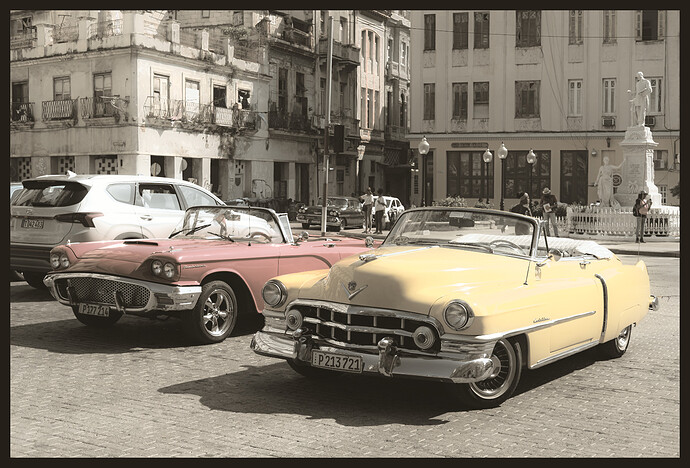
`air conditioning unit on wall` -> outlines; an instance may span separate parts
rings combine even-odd
[[[615,118],[613,117],[603,117],[602,120],[602,126],[607,127],[615,127]]]

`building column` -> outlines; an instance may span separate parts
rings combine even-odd
[[[151,175],[151,154],[127,154],[125,155],[118,155],[118,173],[122,174],[139,175]]]
[[[200,159],[200,164],[197,164],[198,170],[197,168],[198,174],[194,175],[197,179],[197,184],[206,189],[210,191],[211,185],[211,159],[206,157]]]
[[[291,198],[293,201],[297,199],[297,195],[296,172],[296,162],[289,162],[288,165],[287,193],[287,198]]]

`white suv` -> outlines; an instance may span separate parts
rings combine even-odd
[[[44,288],[42,277],[50,270],[49,253],[54,246],[70,242],[82,242],[119,239],[168,237],[183,216],[188,207],[202,205],[224,205],[222,201],[210,192],[193,183],[178,179],[147,176],[121,175],[69,175],[51,175],[23,180],[24,191],[10,204],[10,268],[22,273],[27,283],[36,288]]]

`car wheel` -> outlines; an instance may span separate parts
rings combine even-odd
[[[45,275],[43,273],[31,272],[23,272],[24,279],[32,288],[43,290],[47,289],[47,286],[43,283],[43,279]]]
[[[72,306],[73,313],[77,319],[82,323],[88,326],[97,327],[103,328],[111,326],[121,319],[123,314],[121,312],[117,311],[110,310],[108,317],[95,316],[91,315],[82,314],[78,312],[78,306]]]
[[[308,223],[303,223],[301,224],[303,229],[308,229],[310,228],[310,224]]]
[[[622,330],[620,334],[614,339],[600,345],[600,350],[602,355],[607,358],[619,358],[626,352],[630,342],[632,327],[632,325],[630,325]]]
[[[475,408],[490,408],[498,406],[510,397],[516,388],[520,379],[522,368],[522,355],[519,343],[515,341],[511,342],[507,339],[501,339],[496,344],[492,353],[491,358],[494,363],[494,371],[491,376],[484,380],[465,384],[455,384],[460,389],[459,398],[465,403]]]
[[[337,376],[341,374],[341,372],[318,368],[313,367],[307,364],[302,363],[293,359],[287,359],[288,365],[296,372],[305,377],[310,378],[320,378],[333,377]]]
[[[222,341],[231,334],[237,321],[237,301],[233,289],[226,283],[222,281],[212,281],[203,285],[201,294],[194,308],[186,313],[187,329],[192,338],[203,343],[216,343]]]

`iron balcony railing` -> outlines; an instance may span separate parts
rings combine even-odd
[[[34,103],[30,102],[26,102],[22,103],[16,102],[18,103],[11,103],[10,112],[10,117],[12,122],[17,122],[21,123],[28,122],[35,122],[34,113]]]
[[[168,120],[172,122],[179,122],[187,124],[208,125],[215,125],[239,128],[255,128],[255,112],[245,109],[217,107],[210,104],[204,104],[172,99],[163,99],[153,96],[148,96],[144,105],[145,115],[149,118]]]
[[[37,38],[37,31],[36,27],[32,27],[10,37],[10,49],[30,48],[35,46]]]
[[[123,23],[122,19],[118,19],[114,20],[108,21],[103,21],[95,23],[90,24],[88,28],[88,38],[99,38],[99,39],[107,37],[122,35],[123,33]]]
[[[43,101],[42,104],[42,115],[44,121],[50,121],[76,119],[77,115],[77,99],[67,99],[65,100]]]
[[[273,110],[268,112],[268,120],[269,128],[287,130],[296,130],[307,131],[311,130],[311,121],[307,115],[295,113],[289,113]]]
[[[88,97],[84,98],[80,98],[80,109],[82,118],[86,118],[111,117],[118,113],[117,109],[114,108],[112,101],[103,99],[100,97]]]

